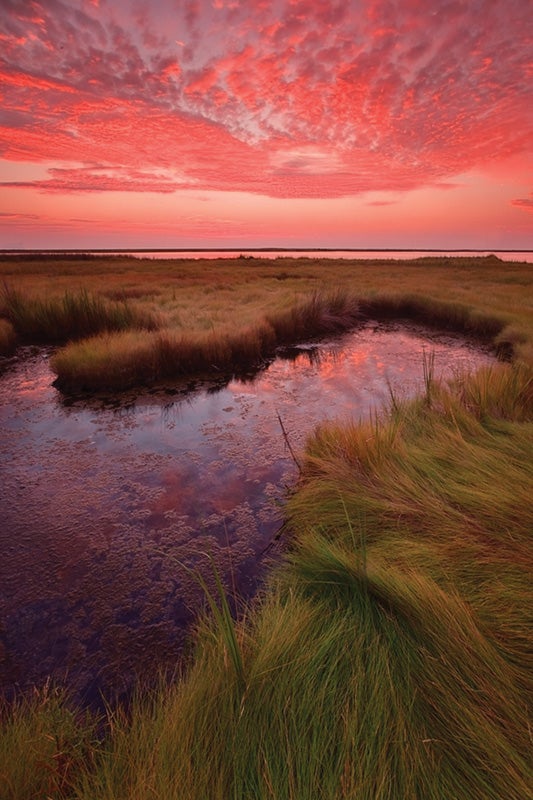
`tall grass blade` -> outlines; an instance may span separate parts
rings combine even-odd
[[[237,638],[236,627],[227,599],[227,594],[221,579],[220,574],[211,555],[207,553],[203,553],[210,563],[217,593],[215,597],[201,573],[197,570],[192,569],[183,563],[178,561],[179,565],[196,580],[202,589],[206,598],[218,631],[222,636],[234,669],[240,691],[244,692],[246,685],[244,665],[240,646]]]
[[[435,363],[435,352],[432,351],[428,354],[425,348],[423,351],[423,372],[424,392],[425,402],[427,407],[431,407],[432,399],[432,388],[434,383]]]

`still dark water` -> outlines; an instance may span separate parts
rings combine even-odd
[[[359,418],[388,403],[388,382],[402,395],[412,395],[422,383],[423,354],[434,353],[436,375],[448,376],[495,361],[492,355],[455,337],[430,334],[414,327],[368,325],[337,339],[286,351],[252,380],[233,380],[227,386],[174,386],[163,390],[88,401],[64,399],[53,387],[46,349],[26,349],[4,366],[0,379],[0,689],[6,694],[44,681],[48,675],[67,683],[81,701],[94,703],[101,692],[111,698],[127,691],[137,678],[153,674],[155,665],[168,668],[178,660],[189,627],[204,602],[198,584],[183,565],[211,577],[210,555],[229,589],[246,598],[254,594],[277,550],[269,547],[282,521],[280,503],[297,476],[278,420],[279,413],[294,450],[301,450],[309,433],[326,417]]]

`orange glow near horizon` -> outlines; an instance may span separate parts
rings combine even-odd
[[[533,245],[531,46],[528,36],[530,9],[527,0],[492,0],[488,3],[359,1],[259,0],[244,4],[221,0],[164,0],[142,9],[124,1],[7,0],[0,24],[0,149],[0,248],[270,247],[531,249]]]

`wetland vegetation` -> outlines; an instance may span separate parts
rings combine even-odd
[[[139,690],[128,707],[110,708],[103,720],[73,707],[63,690],[48,685],[1,710],[0,769],[7,800],[31,798],[187,799],[358,800],[520,800],[531,795],[531,581],[533,514],[533,318],[531,265],[488,259],[425,258],[412,262],[320,262],[309,259],[223,262],[137,261],[124,258],[0,263],[7,286],[0,304],[7,340],[44,341],[47,335],[21,320],[79,303],[106,310],[97,316],[115,319],[116,309],[127,310],[124,328],[107,323],[79,334],[53,323],[62,333],[46,341],[69,342],[56,352],[54,363],[60,384],[70,391],[106,389],[169,380],[181,371],[229,370],[268,358],[277,345],[355,325],[362,318],[407,318],[489,341],[510,360],[447,383],[435,379],[428,361],[423,393],[408,401],[392,393],[389,409],[357,423],[323,422],[310,438],[300,458],[302,475],[285,503],[284,556],[259,596],[233,621],[219,591],[211,616],[199,620],[192,654],[159,689]],[[34,311],[14,314],[11,298]]]
[[[71,392],[107,390],[118,391],[194,373],[229,372],[258,365],[271,356],[278,345],[351,328],[361,319],[406,318],[446,330],[454,330],[492,342],[503,352],[532,357],[527,331],[532,311],[515,301],[529,281],[529,265],[501,261],[495,257],[450,259],[429,257],[410,262],[297,259],[229,259],[218,262],[204,261],[132,259],[124,256],[111,258],[44,260],[5,259],[0,265],[4,288],[0,295],[0,345],[6,351],[12,349],[12,328],[20,341],[63,344],[52,360],[60,389]]]

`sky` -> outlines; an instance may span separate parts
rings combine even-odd
[[[530,0],[138,0],[2,0],[0,15],[0,248],[233,248],[266,247],[342,248],[533,249],[533,11]]]

